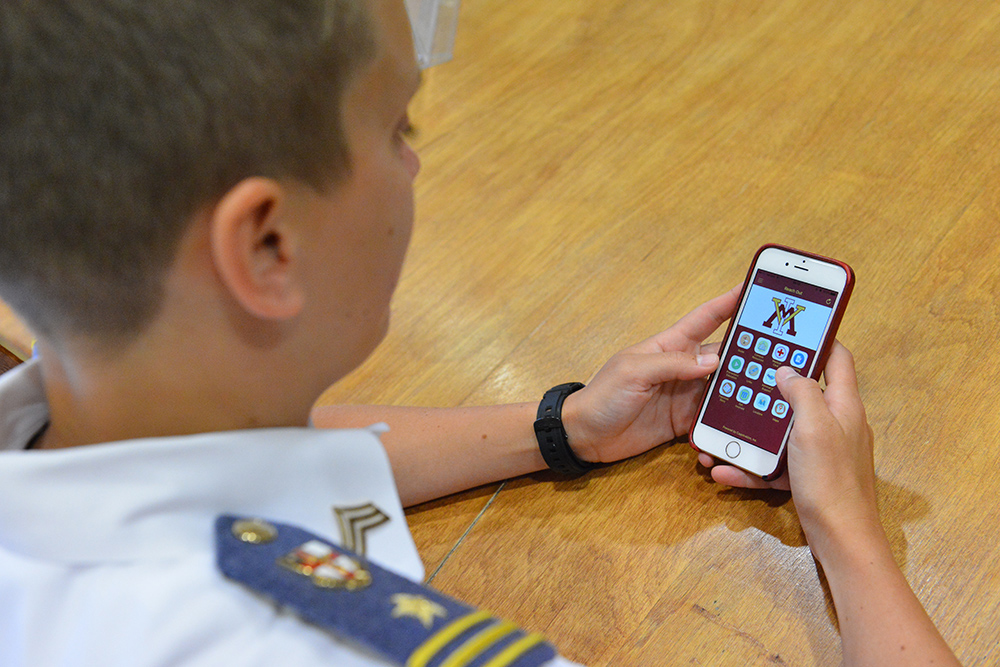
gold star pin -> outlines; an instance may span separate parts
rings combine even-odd
[[[392,618],[407,617],[412,617],[420,621],[425,628],[430,629],[433,624],[435,617],[447,618],[447,612],[443,607],[432,601],[421,596],[405,594],[394,594],[391,599],[395,606],[392,612]]]

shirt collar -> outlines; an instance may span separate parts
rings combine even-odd
[[[167,558],[213,548],[213,518],[222,513],[259,516],[296,525],[339,542],[332,506],[374,503],[391,521],[368,540],[369,556],[405,576],[420,578],[423,570],[408,530],[385,452],[376,434],[367,429],[335,430],[306,428],[262,429],[127,441],[50,451],[20,451],[49,418],[37,364],[30,362],[0,377],[0,451],[0,494],[0,548],[45,560],[79,564],[149,558]]]
[[[31,359],[0,376],[0,450],[9,449],[23,449],[47,422],[49,418],[49,411],[41,375],[40,365],[37,359]]]

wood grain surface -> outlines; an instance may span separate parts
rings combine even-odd
[[[418,221],[388,340],[367,364],[325,395],[322,401],[464,406],[535,398],[558,382],[588,379],[613,352],[666,327],[693,307],[739,282],[756,247],[774,241],[837,257],[853,265],[859,281],[840,336],[856,355],[864,397],[876,435],[880,502],[895,554],[921,600],[966,665],[1000,663],[1000,550],[996,536],[1000,491],[1000,335],[1000,190],[1000,4],[929,0],[767,0],[756,2],[709,0],[464,0],[453,62],[430,69],[412,112],[424,167],[418,182]],[[708,481],[687,444],[676,444],[573,481],[543,473],[412,509],[409,519],[435,586],[547,634],[570,657],[590,665],[837,665],[841,655],[835,616],[787,495],[727,491]]]
[[[1000,188],[1000,3],[938,0],[545,0],[463,0],[454,61],[430,69],[412,111],[423,168],[417,184],[418,220],[388,339],[365,365],[325,394],[320,402],[467,405],[538,399],[552,384],[589,378],[616,350],[665,328],[690,309],[740,282],[757,246],[778,242],[845,260],[857,271],[858,283],[840,335],[856,355],[863,394],[876,437],[880,504],[896,557],[922,602],[966,666],[1000,663],[1000,547],[998,541],[1000,426]],[[686,444],[676,443],[571,481],[544,472],[410,509],[410,523],[435,587],[546,634],[568,657],[590,665],[836,665],[841,660],[836,618],[787,494],[729,491],[711,483]],[[16,325],[0,318],[0,335],[17,340]]]
[[[0,353],[12,364],[29,356],[32,344],[32,336],[24,326],[4,303],[0,301]]]

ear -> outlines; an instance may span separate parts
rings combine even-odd
[[[216,270],[232,296],[249,313],[262,319],[281,320],[296,317],[303,307],[304,294],[297,280],[298,247],[293,232],[285,218],[286,191],[276,180],[252,176],[240,182],[226,193],[214,208],[210,219],[211,251]]]

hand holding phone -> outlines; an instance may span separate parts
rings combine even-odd
[[[776,479],[782,472],[787,442],[793,421],[792,409],[777,388],[777,369],[789,365],[802,375],[817,378],[821,374],[853,287],[854,275],[850,267],[842,262],[777,245],[767,245],[758,250],[747,276],[736,313],[731,321],[720,352],[721,364],[708,386],[691,430],[691,442],[699,450],[766,480]]]
[[[851,664],[899,664],[900,646],[906,644],[907,654],[918,657],[905,663],[960,665],[908,585],[898,566],[879,518],[876,497],[872,431],[867,422],[858,387],[852,354],[843,346],[834,341],[824,373],[828,384],[824,391],[815,381],[784,371],[777,377],[779,386],[798,415],[787,442],[787,475],[770,482],[720,461],[720,465],[703,452],[698,461],[711,468],[713,480],[730,486],[760,489],[770,487],[791,490],[795,508],[813,556],[820,562],[838,614],[845,660]]]

